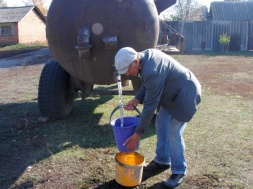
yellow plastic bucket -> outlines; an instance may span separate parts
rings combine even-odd
[[[142,179],[143,170],[143,166],[145,162],[145,161],[144,157],[140,154],[136,152],[125,153],[123,152],[118,152],[115,157],[116,161],[116,174],[115,179],[117,183],[123,186],[130,187],[136,186],[140,184]]]

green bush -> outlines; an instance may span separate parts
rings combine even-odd
[[[230,40],[230,36],[228,36],[226,32],[225,34],[223,33],[224,34],[220,35],[219,41],[221,45],[224,45],[229,44]]]
[[[220,35],[219,41],[221,45],[221,51],[223,52],[227,52],[229,48],[230,36],[228,36],[226,32],[225,34],[223,33],[224,34]]]

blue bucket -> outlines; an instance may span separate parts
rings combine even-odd
[[[139,146],[139,142],[138,144],[136,148],[137,149],[129,150],[123,144],[126,140],[128,138],[132,135],[133,135],[136,129],[139,119],[138,117],[134,117],[130,116],[128,117],[123,117],[123,128],[121,125],[121,119],[119,118],[115,119],[110,122],[113,129],[114,135],[114,136],[118,150],[121,152],[132,152],[138,150]],[[115,111],[119,109],[119,107],[116,107],[114,111],[112,112],[111,117]],[[136,111],[140,114],[139,110],[137,108]]]

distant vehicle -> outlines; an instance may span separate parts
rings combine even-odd
[[[63,118],[70,114],[75,96],[76,92],[80,92],[83,100],[91,93],[94,84],[103,85],[109,85],[115,83],[113,76],[115,69],[113,66],[115,53],[122,47],[129,46],[139,51],[150,48],[155,48],[158,40],[159,32],[159,20],[158,16],[161,12],[174,4],[177,0],[78,0],[53,0],[49,9],[47,17],[46,32],[49,47],[55,59],[45,64],[40,77],[38,93],[38,102],[41,115],[47,117]],[[123,80],[131,79],[133,86],[135,92],[139,89],[141,82],[138,77],[122,77]]]

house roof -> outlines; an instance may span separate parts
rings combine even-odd
[[[253,1],[241,2],[231,2],[226,1],[222,2],[212,2],[210,8],[210,12],[211,20],[220,21],[253,21]]]
[[[13,23],[18,22],[24,17],[31,11],[34,10],[41,18],[44,23],[46,23],[46,21],[45,17],[41,12],[36,6],[25,6],[21,7],[1,7],[0,10],[0,23]]]

